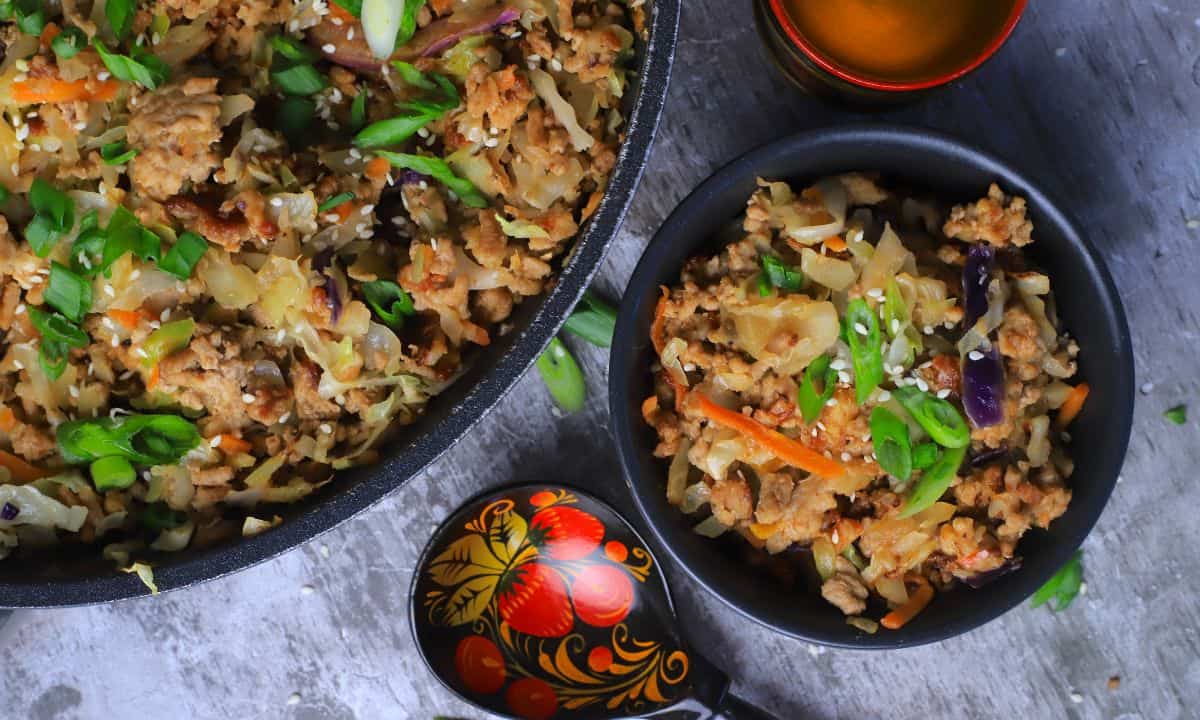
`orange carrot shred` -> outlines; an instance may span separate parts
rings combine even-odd
[[[666,342],[664,335],[665,333],[665,317],[667,304],[669,297],[669,291],[665,286],[661,286],[662,294],[657,303],[651,328],[650,337],[653,346],[657,354],[661,355]]]
[[[116,322],[127,330],[132,331],[138,327],[142,316],[136,311],[113,309],[109,309],[106,314],[109,318]]]
[[[831,235],[823,240],[824,246],[832,252],[842,252],[847,249],[847,245],[843,238],[837,235]]]
[[[647,424],[652,424],[653,415],[658,411],[659,405],[658,398],[652,394],[644,400],[641,406],[642,417]]]
[[[1058,428],[1062,429],[1066,427],[1075,419],[1082,409],[1090,391],[1088,383],[1081,383],[1072,389],[1061,406],[1056,422]]]
[[[358,209],[358,204],[351,201],[342,203],[332,210],[331,212],[337,215],[340,222],[344,222]]]
[[[218,446],[222,451],[230,454],[247,453],[252,449],[252,444],[246,440],[230,434],[221,434]]]
[[[841,464],[774,430],[738,412],[724,408],[700,393],[690,393],[700,413],[717,424],[737,431],[790,465],[827,479],[839,478],[845,473],[845,469]]]
[[[47,22],[40,37],[40,43],[43,48],[49,48],[52,42],[61,32],[61,28],[56,24],[52,22]]]
[[[2,407],[0,410],[0,431],[9,432],[17,425],[17,421],[15,415],[11,409],[7,407]]]
[[[14,479],[19,482],[26,483],[51,475],[51,472],[37,467],[10,453],[0,450],[0,466],[8,469]]]
[[[390,171],[391,166],[389,161],[382,157],[376,157],[367,163],[365,169],[365,174],[370,178],[374,180],[381,180],[387,176]],[[336,3],[332,3],[329,7],[337,7]]]
[[[908,601],[890,612],[882,618],[880,624],[891,631],[899,629],[909,622],[927,606],[934,596],[933,587],[921,577],[919,587],[909,596]]]
[[[151,369],[145,383],[147,389],[150,390],[157,386],[161,378],[161,373],[159,364],[156,363]]]
[[[344,23],[357,23],[358,19],[346,9],[342,7],[336,2],[328,3],[329,14],[331,18],[335,18],[340,20]]]
[[[11,97],[18,104],[53,103],[63,103],[79,101],[96,102],[109,102],[116,96],[120,83],[114,80],[97,81],[84,79],[68,81],[50,77],[39,77],[11,83]]]

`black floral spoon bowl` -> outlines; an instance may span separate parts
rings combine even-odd
[[[560,486],[529,485],[492,492],[466,503],[438,529],[421,557],[410,593],[410,615],[415,641],[432,673],[453,692],[493,713],[532,720],[559,718],[583,720],[632,716],[670,718],[767,718],[771,716],[729,695],[729,678],[682,643],[667,586],[655,559],[641,538],[611,507],[586,493]]]

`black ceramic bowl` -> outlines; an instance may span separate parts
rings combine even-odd
[[[1111,493],[1122,464],[1131,427],[1134,392],[1133,363],[1129,331],[1117,293],[1102,260],[1068,215],[1028,178],[1003,161],[947,137],[926,130],[857,125],[795,135],[750,152],[707,179],[672,214],[645,251],[625,291],[610,358],[610,404],[613,431],[625,474],[639,509],[660,543],[698,582],[746,616],[784,634],[827,645],[852,648],[896,648],[934,642],[966,632],[1001,615],[1027,598],[1071,556],[1097,521]],[[1072,426],[1075,472],[1071,480],[1073,498],[1067,512],[1046,531],[1029,531],[1018,548],[1024,567],[976,591],[963,587],[938,595],[930,606],[902,629],[868,635],[846,624],[841,613],[803,583],[786,584],[746,557],[747,545],[738,538],[711,540],[691,532],[694,522],[665,501],[665,463],[653,457],[654,433],[641,419],[640,402],[651,393],[649,329],[660,286],[676,282],[685,259],[718,248],[712,232],[741,214],[758,176],[804,182],[832,173],[872,169],[959,202],[982,198],[991,182],[1027,199],[1037,241],[1030,247],[1034,261],[1050,274],[1062,321],[1080,345],[1079,377],[1093,388],[1085,407]]]

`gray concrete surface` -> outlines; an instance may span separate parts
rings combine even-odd
[[[1099,718],[1161,720],[1197,717],[1200,694],[1200,557],[1189,549],[1198,538],[1197,424],[1169,425],[1162,410],[1185,401],[1197,405],[1200,272],[1200,7],[1194,0],[1079,2],[1034,2],[1008,48],[982,71],[922,104],[878,117],[944,128],[1013,160],[1064,199],[1108,258],[1131,317],[1141,390],[1124,478],[1085,549],[1087,592],[1067,613],[1020,608],[978,631],[937,645],[887,654],[823,650],[776,636],[735,615],[670,567],[676,598],[696,644],[730,670],[744,696],[789,718]],[[0,718],[275,718],[352,720],[479,716],[432,681],[412,647],[404,601],[414,562],[432,527],[464,497],[518,477],[588,485],[629,511],[606,433],[604,353],[572,343],[586,368],[591,396],[585,413],[563,418],[553,410],[536,376],[526,377],[479,429],[420,477],[361,517],[274,561],[189,591],[102,607],[16,613],[0,631]],[[820,105],[787,87],[761,56],[747,1],[688,0],[668,112],[635,207],[604,266],[599,286],[615,296],[657,225],[684,194],[719,165],[753,146],[791,131],[862,118]],[[1117,690],[1106,687],[1111,676],[1122,678]]]

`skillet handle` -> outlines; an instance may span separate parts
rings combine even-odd
[[[776,716],[735,696],[727,691],[716,709],[716,713],[712,716],[712,720],[779,720]]]

